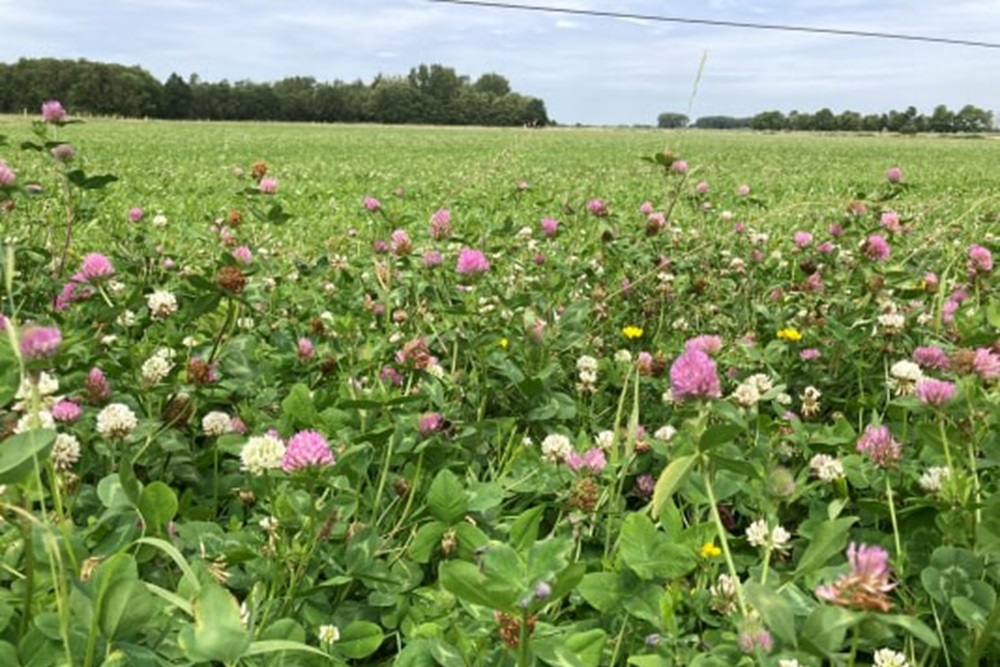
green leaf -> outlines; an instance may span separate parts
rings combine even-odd
[[[139,510],[149,527],[158,533],[164,530],[167,523],[173,519],[178,509],[178,501],[175,493],[171,487],[160,481],[154,481],[142,491],[138,505]]]
[[[288,396],[281,402],[282,416],[290,420],[295,428],[311,428],[315,426],[317,421],[317,413],[310,390],[305,384],[297,383],[290,389]]]
[[[822,657],[829,657],[842,648],[847,630],[856,623],[863,619],[863,615],[848,610],[838,606],[828,605],[820,605],[815,608],[807,618],[801,633],[802,644],[812,652]]]
[[[767,628],[777,637],[787,644],[797,647],[797,640],[793,610],[791,604],[776,591],[772,587],[751,581],[744,585],[743,589],[747,599],[760,614]]]
[[[96,591],[95,606],[101,632],[109,640],[125,638],[139,632],[157,612],[157,605],[152,595],[139,578],[137,564],[132,554],[119,553],[104,561],[95,571],[91,581]]]
[[[541,522],[545,509],[545,505],[537,505],[520,514],[514,521],[511,527],[509,537],[509,542],[514,549],[523,552],[535,542],[537,538]]]
[[[252,642],[243,654],[244,657],[273,653],[290,651],[310,653],[324,658],[328,660],[330,655],[316,648],[302,643],[289,640],[279,639],[266,639]]]
[[[382,630],[378,625],[367,621],[354,621],[349,624],[341,631],[340,638],[335,645],[338,653],[349,659],[361,659],[369,656],[378,650],[384,638]]]
[[[474,564],[463,561],[453,561],[440,564],[439,570],[439,580],[444,589],[466,602],[492,609],[514,612],[514,607],[519,595],[519,588],[516,582],[505,581],[497,577],[489,577]]]
[[[847,536],[851,526],[857,521],[857,517],[845,517],[826,521],[816,528],[812,535],[808,547],[799,561],[795,574],[797,576],[817,570],[835,555],[844,551],[847,541]]]
[[[250,645],[250,637],[246,629],[242,625],[239,606],[235,598],[225,589],[213,582],[202,587],[194,601],[194,623],[182,629],[177,638],[187,658],[196,662],[207,661],[234,662],[241,657]]]
[[[174,561],[181,570],[186,583],[192,590],[197,591],[201,588],[201,584],[191,566],[177,548],[170,543],[158,538],[151,538],[147,537],[136,540],[136,544],[147,544],[160,550]]]
[[[433,480],[427,494],[428,509],[434,518],[446,524],[450,525],[462,519],[468,511],[467,501],[463,487],[456,475],[449,470],[443,468]]]
[[[22,481],[33,468],[36,457],[41,465],[49,454],[56,438],[56,432],[52,429],[36,429],[15,435],[0,443],[0,484],[14,484]]]
[[[448,525],[439,521],[433,521],[422,526],[417,532],[409,546],[408,552],[413,561],[419,563],[427,563],[438,550],[440,547],[441,539],[444,533],[448,529]]]
[[[736,436],[743,432],[744,428],[735,424],[719,424],[710,426],[706,429],[699,441],[698,448],[700,451],[705,452],[734,440]]]
[[[674,663],[665,657],[658,654],[648,654],[646,655],[637,655],[628,657],[628,664],[637,667],[673,667]]]
[[[907,631],[915,638],[923,643],[930,648],[938,648],[940,645],[937,634],[928,626],[918,619],[911,616],[899,614],[873,614],[871,617],[890,625],[894,625]]]
[[[697,560],[690,549],[671,541],[655,527],[649,517],[641,513],[631,513],[623,523],[620,536],[620,555],[625,564],[641,578],[647,580],[656,578],[671,579],[685,575],[697,566]]]
[[[619,608],[622,603],[622,587],[619,573],[608,572],[595,572],[584,575],[576,590],[586,602],[603,614],[608,614]]]
[[[674,495],[686,479],[697,459],[697,455],[693,454],[676,458],[662,471],[655,485],[652,503],[652,517],[657,519],[664,504]]]

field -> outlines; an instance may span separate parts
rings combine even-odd
[[[998,248],[1000,143],[990,138],[801,135],[567,128],[536,130],[109,121],[64,124],[4,116],[0,128],[0,222],[9,251],[3,264],[7,345],[0,354],[0,397],[6,429],[0,448],[0,582],[0,665],[439,665],[668,666],[975,665],[1000,662],[1000,498],[997,494],[1000,308],[992,255]]]

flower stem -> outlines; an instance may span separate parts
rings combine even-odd
[[[703,476],[711,512],[719,536],[722,549],[730,575],[734,581],[738,605],[743,619],[748,618],[748,610],[743,596],[742,585],[736,570],[727,539],[727,532],[719,514],[712,486],[712,480],[709,472],[705,469]]]
[[[894,502],[891,482],[888,472],[885,477],[887,498],[893,530],[894,540],[896,552],[897,568],[900,578],[903,579],[903,552],[901,546],[901,542]]]

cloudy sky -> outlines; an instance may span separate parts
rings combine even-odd
[[[145,67],[162,81],[172,72],[209,79],[272,81],[286,76],[307,75],[322,80],[370,80],[379,73],[404,74],[419,63],[442,63],[474,78],[491,70],[508,76],[515,90],[545,99],[550,116],[562,123],[614,124],[653,123],[661,110],[690,111],[690,115],[749,115],[767,109],[812,111],[822,107],[873,112],[913,105],[927,113],[939,102],[956,109],[969,102],[1000,114],[1000,86],[996,86],[1000,50],[807,34],[749,30],[456,6],[419,0],[47,0],[0,0],[0,61],[11,62],[23,57],[83,58]],[[696,18],[905,33],[984,41],[1000,41],[1000,0],[569,0],[511,0],[520,4]],[[696,93],[692,96],[702,56],[706,63]]]

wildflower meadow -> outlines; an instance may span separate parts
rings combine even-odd
[[[794,666],[965,667],[1000,663],[1000,498],[996,468],[1000,459],[1000,304],[993,255],[999,248],[1000,196],[993,169],[1000,147],[992,138],[779,135],[690,131],[555,129],[467,129],[89,120],[50,99],[35,118],[0,118],[0,213],[5,344],[0,345],[0,664],[21,667],[328,665],[630,667]]]

